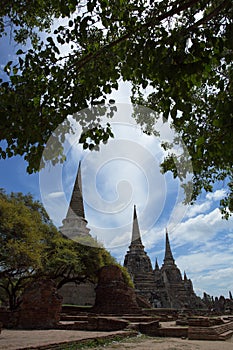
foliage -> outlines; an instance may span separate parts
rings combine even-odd
[[[31,196],[24,196],[21,194],[15,194],[7,195],[2,191],[0,194],[0,278],[0,288],[4,290],[5,294],[9,301],[10,308],[14,308],[17,303],[18,291],[24,288],[30,277],[34,275],[35,271],[42,268],[42,257],[43,245],[42,238],[48,234],[50,230],[54,231],[51,225],[48,221],[47,215],[39,204],[33,201]]]
[[[134,288],[134,284],[131,278],[129,273],[128,273],[127,269],[119,264],[116,265],[121,269],[121,270],[124,281],[129,287]]]
[[[61,16],[69,16],[76,8],[78,1],[76,0],[68,0],[64,1],[60,0],[33,0],[35,1],[27,0],[4,0],[1,2],[0,15],[0,37],[4,35],[8,32],[10,32],[16,42],[24,44],[28,41],[26,40],[31,38],[31,42],[35,45],[38,43],[39,37],[35,28],[38,28],[40,31],[45,30],[49,32],[54,19]]]
[[[96,282],[97,271],[101,267],[115,262],[111,256],[105,249],[98,247],[90,247],[79,244],[62,236],[52,224],[42,206],[38,201],[34,201],[31,195],[23,195],[19,193],[7,195],[1,190],[0,196],[0,300],[9,304],[10,309],[14,309],[20,304],[20,296],[25,287],[35,278],[50,278],[56,281],[57,287],[59,288],[66,283],[72,281],[78,283],[88,280]]]
[[[134,101],[142,102],[153,108],[156,113],[171,120],[187,145],[193,163],[194,175],[194,191],[191,199],[195,199],[202,189],[211,191],[213,182],[226,179],[229,185],[227,197],[221,202],[226,218],[233,208],[232,151],[233,110],[232,101],[232,78],[233,8],[231,0],[168,0],[156,1],[134,0],[88,0],[84,3],[70,0],[71,10],[64,5],[65,1],[60,1],[57,8],[52,1],[46,2],[41,0],[35,3],[35,16],[33,24],[47,29],[52,18],[49,11],[47,19],[42,12],[38,18],[39,6],[44,9],[51,4],[55,16],[68,16],[66,24],[59,25],[45,41],[40,41],[37,46],[30,50],[19,49],[17,53],[18,58],[13,62],[8,62],[4,68],[8,79],[2,82],[0,90],[0,130],[1,140],[5,140],[7,145],[0,152],[2,158],[20,154],[28,161],[28,172],[37,171],[46,142],[58,125],[65,121],[60,137],[60,143],[64,138],[64,133],[69,132],[71,127],[66,117],[86,107],[99,101],[104,102],[108,93],[118,86],[119,79],[130,81],[134,87]],[[86,148],[92,149],[102,141],[106,142],[111,135],[111,128],[101,126],[101,115],[93,119],[94,115],[83,115],[79,121],[85,130],[80,140]],[[171,157],[163,163],[164,171],[172,170],[177,177],[176,167]],[[153,91],[146,102],[142,99],[141,90],[149,86]],[[145,130],[152,133],[155,122],[139,121]],[[52,160],[54,162],[63,161],[61,144]],[[13,13],[23,19],[20,5],[16,2]],[[13,17],[9,15],[9,9],[5,6],[4,12],[13,22]],[[30,17],[26,10],[23,15]],[[23,25],[21,20],[19,27]]]
[[[70,282],[80,283],[88,280],[94,283],[97,283],[97,272],[102,266],[115,264],[115,260],[108,251],[101,247],[96,245],[96,240],[95,245],[89,246],[74,242],[75,241],[65,238],[59,239],[59,242],[56,238],[54,243],[50,246],[48,248],[46,252],[46,260],[44,265],[46,270],[46,275],[57,281],[57,289],[61,288],[65,283]]]

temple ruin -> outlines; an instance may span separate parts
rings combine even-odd
[[[166,232],[166,240],[164,261],[160,269],[157,260],[153,269],[150,258],[145,251],[142,242],[136,211],[136,207],[134,207],[132,236],[131,243],[124,259],[124,265],[127,269],[134,283],[136,294],[150,303],[154,307],[176,308],[180,309],[187,308],[203,308],[203,301],[194,293],[192,281],[187,278],[186,274],[182,277],[181,273],[174,260],[171,249],[169,239],[168,232]],[[62,233],[72,239],[76,239],[81,242],[91,237],[85,217],[82,192],[81,167],[80,162],[69,206],[66,217],[63,221],[63,226],[59,229]],[[64,299],[64,303],[84,305],[93,305],[95,301],[95,286],[91,284],[82,284],[77,286],[73,283],[69,283],[62,287],[60,291]]]
[[[77,241],[84,244],[90,244],[92,239],[93,243],[94,241],[90,234],[90,230],[87,226],[88,222],[85,218],[84,203],[83,204],[82,188],[81,161],[78,167],[77,175],[74,184],[69,206],[67,211],[66,218],[62,222],[63,225],[59,228],[62,234],[69,238]],[[69,282],[62,287],[59,292],[63,297],[63,304],[89,305],[93,305],[95,301],[95,286],[91,282],[81,283],[78,285],[73,282]]]
[[[153,270],[151,260],[145,251],[142,243],[136,211],[136,207],[134,206],[133,222],[132,237],[130,246],[125,256],[124,265],[127,269],[134,283],[136,293],[149,301],[153,307],[158,307],[184,309],[185,308],[194,309],[203,308],[204,306],[202,301],[194,292],[192,282],[185,273],[183,279],[179,269],[175,263],[171,249],[169,239],[168,233],[166,230],[166,236],[165,253],[163,263],[160,269],[156,258],[155,266]]]
[[[85,218],[84,206],[83,202],[82,189],[81,164],[80,161],[78,168],[78,170],[73,189],[70,202],[66,216],[66,217],[62,222],[63,225],[60,227],[60,231],[66,236],[72,239],[78,240],[87,237],[91,237],[90,230],[87,226],[87,221]]]

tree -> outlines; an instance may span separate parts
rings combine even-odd
[[[96,282],[97,272],[102,266],[115,263],[114,259],[105,249],[98,246],[92,247],[79,244],[61,235],[53,225],[49,219],[47,214],[42,206],[38,201],[34,201],[31,195],[23,195],[19,193],[7,195],[2,190],[0,193],[0,300],[8,304],[11,310],[15,309],[19,306],[21,293],[30,284],[33,279],[44,278],[54,279],[58,288],[70,281],[77,283],[88,281]]]
[[[71,127],[66,119],[67,115],[72,114],[99,101],[106,101],[106,95],[118,86],[119,78],[129,81],[133,84],[134,100],[151,106],[157,114],[162,114],[165,120],[169,117],[187,145],[193,163],[194,173],[194,188],[192,200],[196,199],[202,188],[211,192],[214,181],[225,179],[229,186],[229,190],[225,199],[221,201],[223,212],[227,218],[233,207],[232,155],[232,78],[233,8],[231,0],[185,0],[181,1],[171,0],[155,1],[133,0],[88,0],[84,2],[69,2],[76,5],[78,10],[70,17],[71,12],[63,7],[58,10],[61,16],[68,15],[67,24],[58,26],[51,35],[29,50],[18,49],[18,61],[6,63],[5,70],[8,79],[2,82],[0,92],[0,135],[7,145],[0,153],[3,158],[21,154],[28,162],[28,172],[37,171],[46,142],[58,125],[65,121],[59,142],[62,142],[64,132],[69,132]],[[111,128],[102,126],[99,119],[86,114],[80,122],[85,131],[80,140],[86,148],[107,140],[111,136]],[[176,167],[171,158],[166,160],[163,165],[164,172],[170,170],[177,176]],[[148,86],[154,91],[145,103],[139,91]],[[57,149],[57,155],[53,158],[53,162],[63,161],[61,144]],[[146,121],[141,121],[142,126],[147,132]],[[16,7],[16,13],[21,7]],[[41,0],[40,5],[45,6]]]
[[[58,1],[52,0],[36,0],[32,1],[28,0],[3,0],[1,4],[0,13],[0,37],[5,35],[8,29],[16,42],[25,44],[29,38],[36,47],[39,38],[37,29],[49,31],[54,19],[61,16],[69,16],[76,8],[78,1],[76,0],[69,0],[65,1],[59,0]]]

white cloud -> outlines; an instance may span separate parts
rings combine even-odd
[[[211,295],[216,296],[224,295],[225,297],[229,297],[229,291],[233,292],[233,282],[232,278],[233,272],[233,268],[232,266],[230,267],[221,268],[219,269],[217,268],[209,272],[205,272],[201,275],[193,275],[194,285],[199,286],[202,295],[204,291]]]
[[[171,244],[173,251],[177,257],[176,262],[181,271],[185,270],[193,281],[194,287],[198,289],[199,293],[205,291],[209,294],[216,296],[221,295],[227,296],[228,290],[232,290],[232,280],[231,275],[233,267],[233,260],[232,256],[233,248],[232,233],[233,220],[232,216],[228,221],[221,218],[220,209],[216,208],[208,213],[198,215],[194,217],[185,219],[171,235]],[[208,203],[204,208],[208,208]]]
[[[226,190],[225,189],[222,189],[218,190],[214,191],[216,192],[211,193],[207,193],[206,198],[208,200],[217,201],[222,199],[226,194]]]
[[[227,250],[225,254],[219,253],[214,253],[210,251],[208,252],[203,252],[187,255],[179,256],[176,260],[177,264],[182,269],[180,270],[184,270],[193,274],[195,273],[199,273],[201,274],[205,271],[210,270],[208,269],[215,271],[218,267],[218,269],[222,266],[227,266],[232,265],[232,255],[227,252]]]
[[[203,202],[205,203],[197,204],[195,204],[189,207],[189,210],[187,212],[187,217],[194,217],[198,214],[200,213],[204,213],[208,211],[211,207],[211,202],[207,201]]]
[[[176,246],[180,246],[189,243],[193,245],[194,247],[204,243],[212,239],[219,233],[223,231],[228,231],[230,228],[230,226],[233,222],[233,218],[231,218],[227,221],[222,219],[221,213],[218,208],[216,208],[210,212],[206,214],[200,214],[195,217],[187,219],[187,220],[181,223],[173,233],[172,237]]]
[[[51,192],[53,193],[49,193],[48,196],[48,197],[53,198],[59,198],[63,196],[65,194],[62,192]]]
[[[216,191],[212,193],[207,193],[205,197],[205,200],[202,200],[202,202],[195,204],[190,206],[188,211],[187,212],[186,216],[189,218],[194,217],[198,214],[203,214],[209,211],[213,205],[215,201],[218,201],[224,197],[226,193],[225,189],[216,190]]]

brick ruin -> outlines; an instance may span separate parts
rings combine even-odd
[[[114,265],[110,266],[103,266],[99,272],[98,280],[98,284],[96,288],[96,297],[95,304],[91,312],[102,314],[140,314],[141,310],[138,305],[136,298],[136,294],[133,288],[130,288],[124,280],[121,270],[118,266]]]
[[[211,296],[206,293],[204,293],[203,300],[209,311],[216,314],[233,314],[233,299],[231,291],[229,291],[229,298],[225,298],[224,296],[216,297]]]
[[[130,274],[135,286],[136,293],[137,293],[149,301],[153,307],[173,308],[184,309],[184,308],[195,309],[206,307],[198,296],[194,292],[192,282],[185,274],[183,279],[179,269],[175,263],[171,249],[169,239],[168,232],[166,232],[166,240],[164,261],[160,269],[157,260],[156,261],[154,270],[152,267],[151,261],[144,249],[141,238],[136,211],[136,207],[134,207],[133,226],[131,243],[125,256],[124,265]]]
[[[24,292],[22,296],[22,301],[18,312],[17,323],[16,327],[23,329],[48,329],[56,327],[56,326],[60,319],[60,314],[62,306],[62,298],[57,291],[55,282],[51,280],[38,280],[31,284]]]
[[[12,311],[5,308],[0,308],[0,320],[6,328],[25,329],[49,329],[56,328],[58,323],[60,319],[60,314],[62,307],[62,298],[57,291],[56,285],[54,281],[46,279],[39,279],[39,280],[32,282],[24,291],[20,298],[20,306],[16,310]]]

